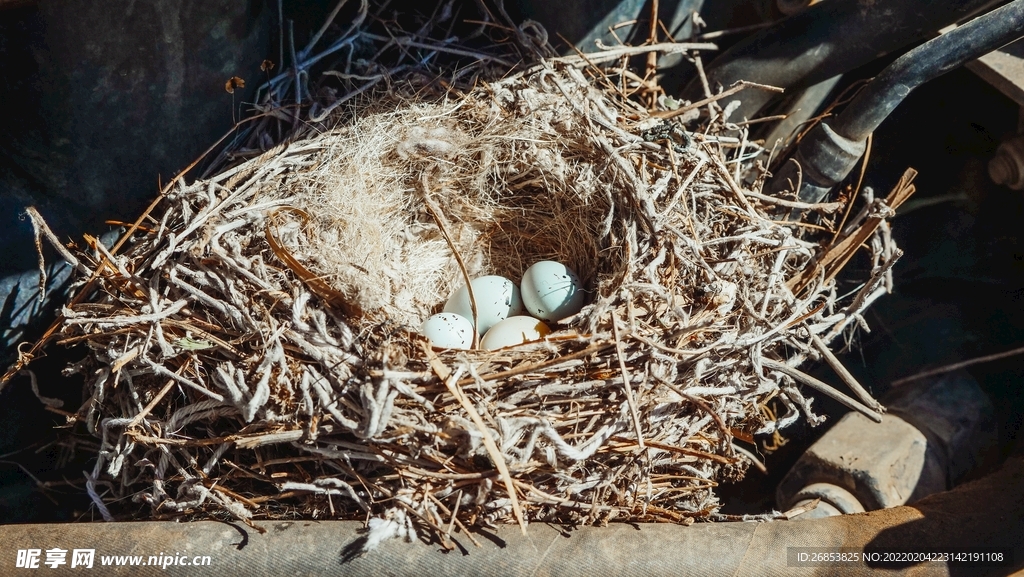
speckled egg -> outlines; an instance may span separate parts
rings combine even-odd
[[[480,343],[480,348],[486,350],[493,350],[542,339],[545,335],[550,334],[551,330],[544,322],[529,316],[512,316],[494,325]]]
[[[490,275],[472,279],[472,285],[477,305],[478,312],[477,329],[480,335],[485,335],[493,326],[509,317],[521,314],[523,309],[519,288],[510,280],[500,276]],[[466,286],[462,286],[448,299],[443,311],[458,314],[468,319],[473,318],[471,302]]]
[[[560,263],[552,261],[540,261],[529,267],[522,278],[521,289],[522,300],[529,313],[538,318],[546,320],[559,320],[577,313],[582,309],[584,302],[581,280],[575,271]]]
[[[420,332],[431,341],[432,346],[439,348],[464,349],[469,349],[472,345],[474,334],[472,323],[465,317],[455,313],[443,312],[429,317],[421,326]]]

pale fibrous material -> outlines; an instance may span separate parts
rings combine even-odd
[[[622,96],[626,76],[588,64],[586,58],[544,58],[458,90],[427,90],[423,74],[392,78],[392,90],[370,91],[267,151],[191,184],[174,185],[116,256],[101,247],[87,268],[96,279],[63,309],[62,338],[88,344],[90,357],[75,367],[86,375],[88,399],[77,418],[100,443],[87,486],[105,515],[199,518],[376,518],[374,538],[431,534],[445,544],[454,532],[498,522],[690,521],[722,518],[716,485],[740,477],[757,453],[752,441],[802,419],[818,423],[806,385],[873,414],[879,411],[801,374],[798,365],[862,322],[861,312],[888,288],[888,271],[898,254],[883,220],[885,202],[863,194],[866,210],[852,212],[842,231],[843,204],[808,205],[760,195],[765,152],[712,101],[700,122],[683,125]],[[433,351],[417,329],[469,277],[500,275],[514,280],[541,259],[563,263],[580,274],[587,304],[542,341],[495,351]],[[847,296],[837,294],[829,251],[874,222],[866,240],[875,271]]]

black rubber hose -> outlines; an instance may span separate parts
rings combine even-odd
[[[866,2],[862,0],[826,0],[810,7],[804,11],[740,42],[716,58],[707,68],[707,76],[713,91],[718,83],[727,88],[741,79],[787,88],[816,83],[848,71],[921,40],[950,24],[963,20],[992,4],[994,0],[887,0],[883,2]],[[720,104],[726,107],[733,99],[742,102],[731,118],[738,120],[753,118],[775,95],[764,91],[749,89]],[[700,82],[695,80],[689,84],[683,94],[684,99],[697,100],[704,96]]]
[[[1024,36],[1024,0],[1017,0],[974,19],[955,29],[906,53],[885,69],[867,85],[831,124],[837,133],[849,139],[858,141],[867,138],[909,93],[924,83]]]
[[[846,178],[864,152],[867,138],[910,92],[922,84],[1008,43],[1024,35],[1024,0],[1014,0],[910,51],[885,69],[863,89],[836,119],[821,122],[805,135],[791,161],[782,165],[765,188],[770,194],[779,194],[800,182],[798,198],[805,202],[817,202],[826,197],[833,187]]]

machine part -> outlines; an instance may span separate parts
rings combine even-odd
[[[637,22],[649,22],[650,10],[648,0],[598,0],[568,3],[525,0],[518,3],[523,16],[540,22],[551,34],[554,45],[555,31],[585,53],[595,51],[598,41],[609,47],[641,34],[646,39],[647,25],[636,27]],[[701,10],[704,0],[662,0],[659,4],[659,18],[675,38],[686,38],[692,34],[692,13]],[[568,54],[575,54],[571,45],[564,50]],[[678,59],[682,55],[673,55]]]
[[[802,174],[802,186],[798,195],[802,202],[818,202],[853,169],[859,158],[850,156],[858,147],[863,151],[867,138],[907,95],[922,84],[1021,37],[1024,32],[1024,0],[1016,0],[985,14],[904,54],[873,79],[833,121],[820,123],[812,129],[800,144],[795,157],[799,167],[792,162],[785,163],[768,185],[769,192],[775,194],[790,189]]]
[[[848,514],[862,513],[866,511],[863,506],[852,493],[841,487],[830,483],[814,483],[802,489],[793,496],[794,507],[806,506],[816,499],[820,501],[815,508],[801,515],[796,519],[803,520]]]
[[[861,91],[832,124],[836,132],[852,140],[865,140],[909,93],[924,83],[1024,36],[1024,0],[1015,1],[980,16],[908,52],[885,69]]]
[[[875,424],[856,412],[848,414],[806,451],[782,481],[777,490],[777,502],[784,510],[813,498],[821,498],[843,513],[857,510],[842,493],[828,487],[830,485],[847,492],[866,510],[882,509],[910,503],[928,495],[944,491],[965,477],[995,445],[994,408],[974,380],[965,372],[949,374],[918,387],[898,388],[884,400],[891,413],[883,416],[882,424]]]
[[[845,416],[817,442],[805,452],[779,485],[776,497],[780,508],[788,509],[807,499],[804,494],[809,486],[824,483],[836,485],[852,493],[863,509],[874,510],[905,504],[920,497],[946,489],[945,474],[934,455],[929,455],[926,436],[912,425],[893,415],[884,415],[882,423],[875,425],[859,414],[851,413]]]
[[[717,84],[727,88],[741,79],[786,88],[811,85],[849,71],[884,55],[912,44],[948,25],[963,20],[992,4],[993,0],[974,0],[923,2],[911,0],[893,0],[874,7],[862,0],[828,0],[814,5],[738,43],[711,62],[707,69],[707,77],[713,90]],[[768,91],[746,90],[729,99],[718,102],[725,109],[734,101],[741,102],[732,119],[753,119],[774,95]],[[701,83],[695,80],[683,92],[684,99],[697,100],[703,97]]]
[[[238,523],[208,521],[189,523],[160,522],[80,523],[41,525],[0,525],[0,568],[6,574],[19,574],[14,567],[18,550],[41,549],[40,567],[46,575],[197,575],[213,577],[243,575],[453,576],[474,575],[581,577],[616,575],[649,577],[687,575],[767,576],[870,575],[884,567],[886,576],[964,575],[964,565],[936,563],[885,566],[862,562],[840,568],[801,566],[789,562],[790,548],[811,546],[833,549],[915,551],[973,547],[1000,548],[1006,558],[998,565],[978,568],[985,574],[1007,574],[1024,566],[1024,456],[1012,456],[998,472],[948,492],[934,495],[915,504],[872,513],[796,522],[750,523],[701,523],[692,525],[611,523],[608,527],[581,526],[573,530],[542,523],[531,524],[525,537],[514,524],[476,531],[477,548],[461,531],[452,533],[457,549],[446,553],[437,545],[391,539],[365,555],[357,556],[360,522],[330,521],[253,521],[266,531],[262,533]],[[73,549],[94,549],[95,563],[93,571],[69,567]],[[52,569],[42,565],[51,546],[67,551],[68,563]],[[111,564],[101,567],[102,557],[138,555],[143,567]],[[150,555],[158,557],[163,551],[166,567],[146,566]],[[211,558],[208,566],[194,567],[183,565],[203,556]]]
[[[837,184],[843,180],[856,165],[866,149],[866,139],[858,141],[846,138],[837,133],[825,122],[821,122],[810,131],[801,142],[794,156],[783,166],[769,184],[769,191],[773,194],[799,186],[799,200],[806,202],[818,202]]]
[[[838,75],[808,87],[797,94],[788,95],[784,109],[786,114],[786,118],[776,123],[765,138],[766,146],[770,149],[774,146],[778,146],[777,152],[781,152],[791,145],[791,141],[800,128],[812,118],[822,107],[841,79],[842,75]]]
[[[965,66],[1018,104],[1024,106],[1024,42],[1018,41],[994,51],[968,63]]]
[[[1018,135],[1001,143],[997,149],[995,155],[988,163],[988,173],[994,183],[1006,186],[1013,190],[1024,190],[1024,136]]]

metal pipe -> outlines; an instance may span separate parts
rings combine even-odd
[[[837,184],[846,178],[864,152],[867,138],[909,93],[924,83],[954,69],[971,60],[1024,36],[1024,0],[1014,0],[906,53],[885,69],[867,86],[858,95],[834,121],[820,123],[805,136],[791,162],[785,163],[767,185],[769,193],[780,193],[801,181],[799,199],[805,202],[819,202]]]
[[[892,0],[874,3],[861,0],[828,0],[811,6],[800,13],[738,43],[711,62],[707,69],[707,77],[713,89],[718,84],[727,87],[742,79],[786,88],[811,85],[848,71],[923,39],[948,25],[962,20],[991,4],[993,0],[949,0],[924,2],[917,0]],[[764,91],[748,90],[720,103],[725,108],[733,100],[742,102],[731,118],[740,120],[753,118],[774,95]],[[684,99],[697,100],[703,97],[701,83],[695,80],[690,82],[683,94]]]
[[[190,523],[157,522],[0,525],[0,573],[6,575],[33,574],[16,567],[19,551],[37,550],[40,575],[142,575],[211,577],[241,575],[460,576],[464,575],[593,577],[607,574],[652,577],[686,575],[867,575],[884,568],[887,575],[950,575],[968,571],[1005,575],[1024,566],[1024,455],[1015,455],[994,474],[913,504],[869,513],[793,522],[749,523],[699,523],[691,525],[613,523],[606,527],[565,528],[545,523],[532,523],[525,537],[511,525],[476,531],[477,548],[458,530],[452,534],[457,549],[445,553],[437,543],[386,541],[376,550],[358,556],[361,522],[329,521],[253,521],[266,531],[262,534],[244,524],[207,521]],[[885,565],[881,556],[873,561],[862,558],[845,565],[817,566],[794,559],[795,548],[819,547],[815,552],[881,550],[904,552],[973,550],[1000,551],[1003,560],[968,566],[961,562]],[[70,567],[75,549],[94,550],[93,568]],[[52,569],[44,564],[51,552],[59,560],[63,550],[66,563]]]
[[[1024,2],[1017,0],[979,17],[908,52],[882,71],[870,84],[861,91],[832,124],[834,131],[851,140],[865,140],[909,93],[924,83],[1024,36]]]

